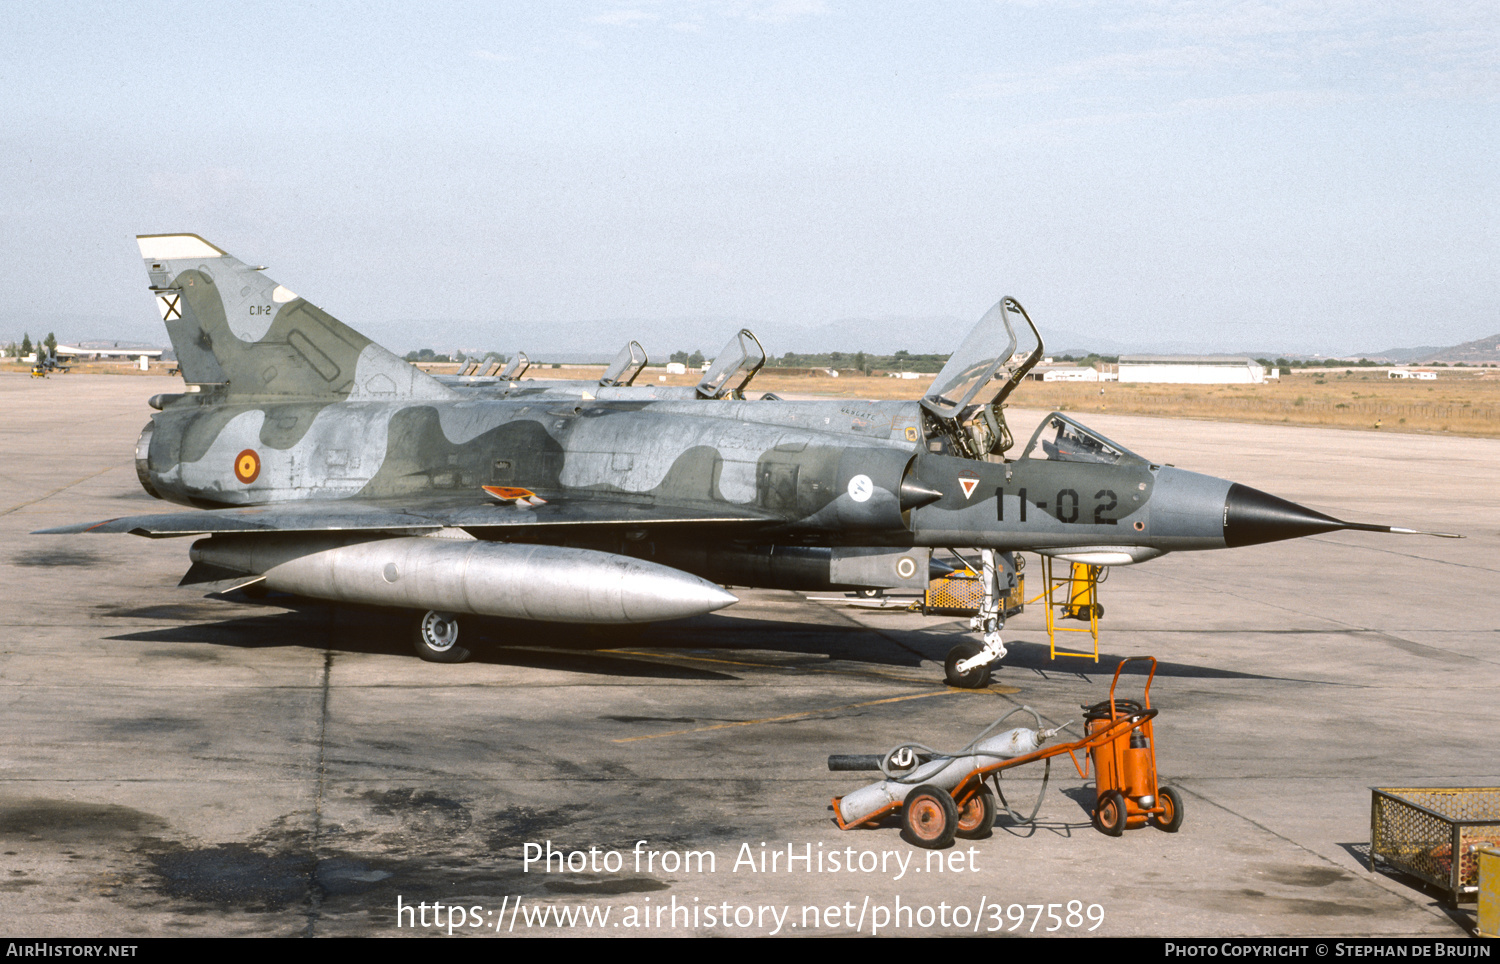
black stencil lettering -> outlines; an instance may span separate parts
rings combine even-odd
[[[1095,500],[1109,499],[1107,504],[1102,502],[1096,506],[1093,523],[1113,525],[1117,524],[1117,519],[1104,517],[1105,512],[1114,510],[1119,503],[1116,494],[1110,490],[1101,490],[1094,495]]]

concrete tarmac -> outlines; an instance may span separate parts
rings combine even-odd
[[[474,662],[450,667],[417,660],[402,622],[382,613],[206,600],[201,588],[177,588],[190,540],[27,535],[38,528],[172,508],[142,492],[132,466],[133,443],[166,379],[68,375],[41,380],[0,375],[0,615],[7,630],[0,652],[0,931],[31,936],[257,935],[513,935],[976,934],[1375,937],[1387,935],[1462,938],[1472,926],[1473,903],[1456,911],[1408,877],[1367,869],[1371,786],[1500,786],[1499,441],[1091,415],[1094,429],[1151,458],[1238,481],[1347,519],[1464,532],[1462,541],[1345,532],[1252,548],[1175,555],[1110,572],[1098,661],[1049,657],[1042,613],[1035,604],[1006,628],[1012,654],[987,691],[957,691],[942,685],[942,658],[967,628],[962,621],[753,590],[723,614],[645,629],[596,632],[495,623]],[[903,841],[897,824],[840,832],[828,801],[868,782],[864,774],[827,772],[829,753],[880,752],[907,741],[958,749],[997,716],[1025,703],[1054,723],[1080,719],[1079,705],[1103,699],[1120,658],[1150,654],[1162,661],[1153,687],[1160,772],[1186,799],[1180,833],[1145,828],[1108,839],[1089,826],[1092,787],[1058,759],[1034,828],[1002,818],[993,835],[931,856]],[[1039,765],[1004,778],[1011,806],[1028,813],[1042,785]],[[1012,418],[1022,439],[1042,413],[1017,411]],[[547,845],[572,857],[524,864]],[[1138,693],[1142,677],[1125,675],[1120,689]]]

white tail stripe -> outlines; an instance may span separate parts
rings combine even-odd
[[[196,235],[188,234],[178,235],[157,235],[137,236],[138,245],[143,259],[150,261],[161,261],[216,258],[224,256],[224,252]]]

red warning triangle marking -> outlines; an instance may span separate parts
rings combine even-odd
[[[963,490],[966,499],[971,498],[974,491],[977,487],[979,480],[977,477],[959,477],[958,480]]]
[[[502,501],[512,501],[535,497],[535,493],[526,488],[502,486],[482,485],[482,489],[491,496]]]

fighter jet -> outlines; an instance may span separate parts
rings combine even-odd
[[[1041,337],[1018,301],[1005,297],[979,321],[919,402],[611,398],[574,396],[480,397],[434,379],[198,235],[176,234],[138,237],[154,297],[179,359],[186,391],[158,397],[135,451],[138,476],[147,493],[193,509],[45,530],[194,537],[185,584],[231,578],[242,588],[408,611],[416,653],[426,660],[457,663],[469,655],[468,617],[495,616],[569,623],[643,623],[713,612],[738,601],[723,585],[797,589],[926,588],[932,549],[981,549],[987,598],[974,625],[984,644],[968,640],[948,654],[947,675],[955,685],[982,686],[1005,652],[998,609],[1020,549],[1103,566],[1137,563],[1171,552],[1242,546],[1342,529],[1404,532],[1389,526],[1346,522],[1239,484],[1154,463],[1059,412],[1048,417],[1015,459],[1002,403],[1042,353]],[[712,372],[711,394],[745,376],[743,362],[727,356]],[[1028,325],[1036,347],[1018,356],[1015,321]]]
[[[38,349],[37,361],[31,369],[33,377],[46,377],[50,373],[67,373],[71,368],[60,363],[54,350],[44,354]]]

